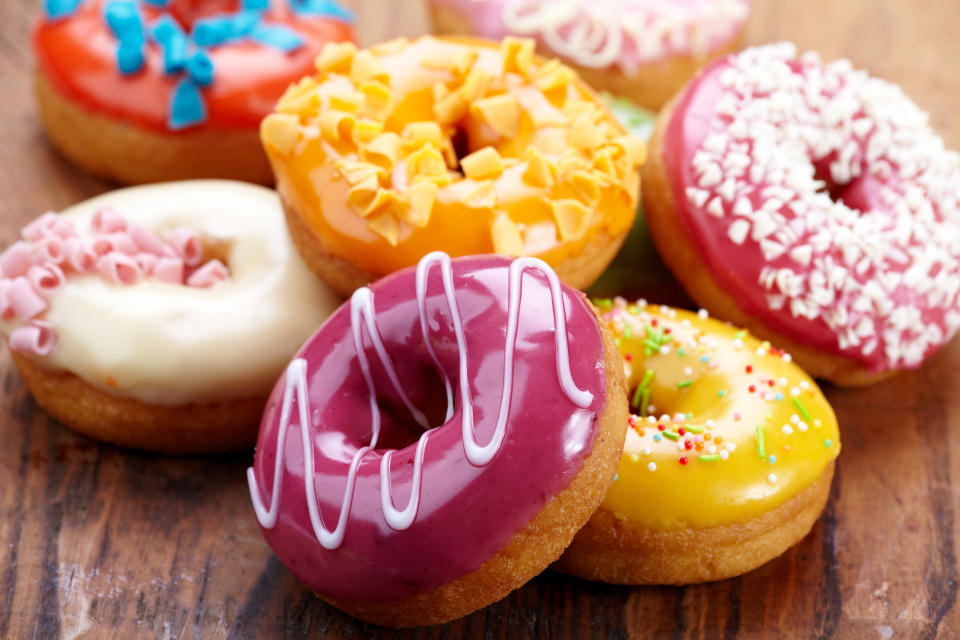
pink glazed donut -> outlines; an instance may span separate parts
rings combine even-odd
[[[563,58],[593,88],[626,97],[640,106],[657,111],[706,62],[738,48],[752,8],[752,0],[430,0],[435,31],[443,35],[469,34],[499,40],[507,36],[533,37],[544,54]]]
[[[417,267],[398,272],[356,292],[301,349],[273,391],[262,422],[254,464],[248,472],[252,501],[266,539],[283,564],[322,598],[360,619],[391,626],[433,625],[456,618],[505,597],[555,560],[590,516],[613,481],[625,437],[626,397],[619,351],[582,294],[562,284],[546,264],[535,258],[469,257],[454,259],[438,252],[427,255]]]
[[[847,60],[823,64],[814,53],[797,58],[793,45],[781,44],[747,50],[711,65],[661,114],[644,171],[644,204],[647,220],[663,258],[694,299],[711,312],[785,347],[812,375],[847,385],[866,384],[901,369],[914,368],[949,340],[960,326],[960,158],[930,128],[927,117],[896,86],[853,69]]]

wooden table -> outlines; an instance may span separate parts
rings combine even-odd
[[[498,604],[442,627],[396,633],[362,624],[321,603],[278,563],[263,542],[250,506],[244,475],[251,454],[212,458],[168,458],[119,450],[71,434],[36,409],[4,350],[0,364],[3,386],[0,416],[0,638],[153,638],[460,637],[843,638],[960,637],[960,611],[957,607],[960,477],[950,461],[960,459],[960,345],[956,341],[921,369],[866,390],[826,389],[841,421],[844,443],[829,505],[810,535],[785,555],[738,579],[687,588],[623,588],[575,580],[548,571]],[[842,56],[880,76],[898,82],[929,114],[951,148],[960,148],[960,35],[960,2],[946,0],[758,0],[748,38],[751,43],[788,38],[831,59]],[[0,8],[0,245],[12,242],[22,224],[45,210],[59,208],[111,188],[66,164],[45,141],[34,114],[30,86],[29,31],[39,0],[3,0]],[[357,9],[363,43],[426,31],[425,11],[415,0],[367,0]]]

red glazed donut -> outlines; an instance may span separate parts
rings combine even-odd
[[[134,183],[207,177],[238,179],[270,184],[273,178],[259,142],[258,126],[288,85],[313,70],[313,61],[327,42],[353,40],[349,14],[333,0],[45,0],[45,11],[33,31],[33,47],[38,67],[36,85],[40,117],[51,140],[65,156],[88,171],[126,183]]]
[[[929,127],[926,116],[896,86],[854,70],[846,60],[823,65],[814,53],[798,59],[791,44],[750,49],[709,66],[662,114],[651,144],[651,159],[644,169],[644,205],[649,226],[665,260],[696,301],[719,316],[746,327],[789,350],[812,375],[843,384],[864,384],[900,369],[913,368],[952,337],[960,325],[960,160]]]
[[[452,260],[438,251],[425,257],[416,269],[400,271],[356,292],[301,349],[274,390],[263,419],[254,464],[248,473],[252,499],[267,541],[283,563],[321,597],[357,617],[380,624],[407,626],[445,622],[502,598],[555,560],[595,509],[613,480],[625,434],[626,400],[618,349],[581,293],[562,285],[546,264],[535,258],[468,257]]]

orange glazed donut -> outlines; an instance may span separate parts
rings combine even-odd
[[[814,52],[798,56],[793,44],[779,44],[745,50],[708,66],[661,114],[651,142],[651,160],[644,168],[644,211],[654,239],[666,263],[699,305],[788,349],[811,375],[847,385],[865,385],[900,370],[915,368],[953,337],[960,326],[960,154],[946,150],[925,115],[894,85],[853,69],[849,61],[822,62]]]
[[[499,600],[532,578],[559,556],[602,499],[614,476],[627,428],[626,399],[620,353],[583,294],[562,284],[541,259],[471,256],[454,259],[435,251],[418,264],[360,289],[304,345],[274,389],[263,418],[254,463],[248,474],[252,502],[267,541],[282,562],[321,597],[356,617],[383,625],[412,626],[443,623]]]
[[[304,264],[290,240],[275,192],[242,182],[205,180],[141,186],[114,191],[76,205],[59,214],[47,213],[25,227],[20,240],[0,255],[0,334],[6,337],[15,363],[37,404],[66,425],[87,436],[128,447],[179,454],[234,450],[251,446],[270,387],[300,343],[329,315],[339,300]]]
[[[622,353],[632,400],[626,443],[616,479],[603,502],[554,568],[591,579],[628,584],[685,584],[724,579],[749,571],[782,553],[809,533],[826,503],[840,444],[835,414],[815,383],[782,351],[734,327],[692,312],[641,303],[629,306],[622,298],[600,303],[601,321],[613,331]]]
[[[36,89],[40,118],[51,141],[66,157],[89,172],[128,184],[195,178],[229,178],[269,184],[273,178],[257,137],[259,123],[289,84],[311,70],[313,60],[327,41],[351,40],[350,15],[333,0],[45,0],[44,11],[33,32],[33,48],[37,62]]]
[[[601,101],[566,66],[534,57],[532,40],[507,39],[500,45],[479,40],[424,37],[412,41],[397,40],[358,52],[352,44],[329,44],[316,62],[319,73],[292,87],[262,124],[261,135],[274,171],[295,242],[312,268],[345,295],[380,276],[413,264],[435,248],[453,255],[493,253],[541,257],[566,281],[579,289],[590,285],[612,259],[632,224],[639,187],[637,167],[645,158],[645,144],[625,132]]]

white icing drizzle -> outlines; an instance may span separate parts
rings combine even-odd
[[[550,49],[584,67],[605,68],[618,62],[628,49],[633,49],[640,63],[660,58],[675,52],[706,54],[713,43],[730,37],[735,26],[745,21],[749,14],[749,3],[742,0],[714,0],[677,4],[666,2],[630,2],[603,0],[520,0],[515,2],[505,1],[502,10],[502,19],[508,31],[519,35],[540,36]]]
[[[298,415],[304,459],[304,481],[308,510],[315,537],[324,548],[334,550],[342,544],[355,489],[357,469],[363,457],[376,446],[380,430],[380,419],[372,373],[363,348],[364,327],[391,383],[418,423],[426,429],[428,425],[424,414],[412,405],[404,391],[377,329],[372,291],[365,287],[355,291],[350,303],[352,336],[359,363],[369,392],[372,426],[371,444],[357,450],[351,459],[337,526],[332,530],[327,528],[319,511],[314,478],[314,456],[310,433],[310,410],[307,392],[306,359],[295,358],[287,368],[278,430],[270,506],[265,505],[252,467],[247,470],[248,483],[255,512],[262,527],[270,529],[276,525],[279,509],[286,434],[290,427],[293,401],[298,398]],[[494,435],[485,446],[476,441],[473,426],[473,405],[469,387],[466,345],[461,316],[454,294],[452,265],[449,256],[442,252],[433,252],[424,257],[417,266],[416,291],[420,326],[428,352],[444,379],[448,397],[447,421],[453,416],[454,408],[451,384],[429,339],[426,315],[426,279],[434,262],[440,266],[444,290],[458,346],[461,401],[464,409],[462,432],[465,456],[472,465],[486,466],[502,447],[512,394],[513,362],[519,319],[522,274],[529,269],[537,270],[545,276],[549,284],[554,315],[554,329],[558,379],[562,390],[577,407],[587,408],[593,400],[593,394],[576,386],[571,371],[561,286],[558,278],[546,263],[536,258],[518,258],[511,263],[508,278],[508,323],[504,354],[503,391]],[[425,431],[418,440],[414,461],[410,496],[402,511],[395,508],[390,485],[390,463],[394,450],[385,451],[380,463],[380,498],[385,522],[394,530],[405,530],[412,525],[418,512],[422,491],[422,475],[426,445],[431,431]]]

